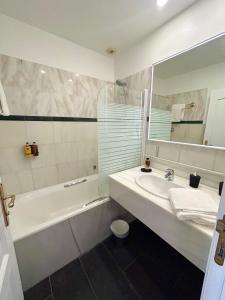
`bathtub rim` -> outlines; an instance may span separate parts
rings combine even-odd
[[[110,197],[107,195],[102,196],[98,195],[95,199],[90,199],[91,203],[86,206],[81,206],[67,213],[57,216],[53,219],[47,220],[37,224],[31,225],[33,226],[22,227],[22,230],[14,230],[15,226],[9,226],[13,242],[17,242],[32,235],[42,231],[50,227],[65,221],[75,216],[83,213],[88,210],[110,201]],[[25,193],[17,194],[16,197],[16,203],[25,200],[31,200],[35,201],[35,197],[36,198],[47,196],[53,193],[58,192],[65,190],[69,190],[76,187],[76,185],[69,187],[65,187],[66,184],[69,184],[77,181],[78,182],[82,180],[86,179],[87,181],[78,185],[87,184],[96,181],[96,184],[98,184],[98,179],[100,178],[99,174],[93,174],[61,183],[54,185],[31,191]],[[10,209],[11,213],[9,218],[9,222],[15,217],[15,218],[20,216],[15,216],[16,213],[13,209]]]
[[[38,225],[29,227],[28,230],[24,230],[21,234],[16,234],[11,230],[10,229],[11,233],[12,239],[14,243],[22,240],[40,232],[50,227],[63,222],[77,215],[79,215],[91,209],[108,202],[111,201],[111,197],[103,197],[105,198],[100,198],[100,200],[96,199],[96,201],[89,205],[85,207],[81,207],[81,208],[69,213],[63,215],[54,219],[51,221],[47,221],[42,223]]]
[[[89,175],[78,178],[61,183],[56,184],[41,188],[30,191],[23,193],[16,194],[16,200],[20,201],[20,199],[28,198],[28,197],[32,195],[38,196],[42,195],[44,196],[50,194],[50,193],[60,191],[65,189],[66,190],[72,188],[73,188],[73,186],[69,187],[64,187],[64,185],[69,184],[73,182],[82,180],[87,179],[87,180],[84,184],[90,182],[90,181],[94,181],[100,179],[99,174],[92,174],[94,175]],[[84,183],[80,183],[82,184]]]

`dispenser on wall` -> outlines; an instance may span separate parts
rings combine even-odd
[[[39,155],[38,146],[35,141],[34,143],[33,141],[33,144],[31,146],[31,152],[33,156],[38,156]]]
[[[30,156],[35,156],[35,157],[39,155],[38,144],[37,146],[36,142],[33,142],[33,144],[30,144],[27,142],[24,147],[24,153],[27,158],[32,157]]]
[[[31,157],[32,153],[31,149],[31,145],[27,142],[24,147],[24,153],[27,158]]]

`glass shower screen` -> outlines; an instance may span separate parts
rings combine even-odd
[[[144,106],[142,94],[140,91],[131,90],[124,86],[119,86],[116,84],[106,84],[99,93],[97,113],[98,121],[98,158],[99,164],[100,186],[101,195],[108,195],[108,175],[141,165],[142,161],[144,129]]]

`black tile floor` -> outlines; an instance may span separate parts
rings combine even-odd
[[[141,222],[136,220],[130,226],[130,234],[122,244],[117,242],[114,237],[110,237],[83,256],[64,267],[29,290],[25,292],[25,300],[90,300],[94,299],[103,300],[131,300],[135,299],[150,300],[199,300],[204,276],[204,274],[192,264],[156,235]]]

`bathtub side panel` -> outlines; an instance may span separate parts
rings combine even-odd
[[[93,208],[85,212],[70,219],[71,226],[75,237],[79,246],[82,255],[87,252],[99,243],[101,242],[111,234],[110,229],[110,225],[112,221],[121,216],[124,210],[113,200],[111,200],[103,204]]]
[[[50,275],[68,263],[77,258],[80,254],[78,249],[74,241],[72,233],[68,221],[66,221],[48,228],[38,233],[28,237],[15,243],[15,247],[20,271],[22,281],[23,289],[26,290]]]

